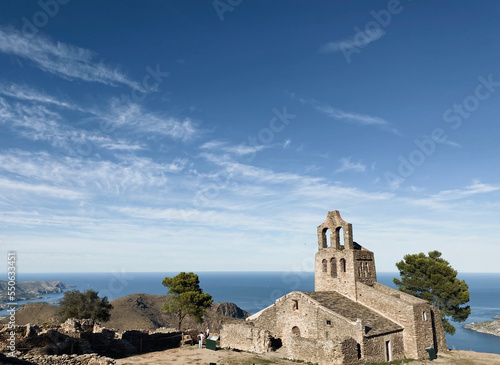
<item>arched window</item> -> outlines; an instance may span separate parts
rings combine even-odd
[[[328,260],[324,259],[322,261],[322,271],[326,273],[327,271],[327,261]]]
[[[340,259],[340,261],[341,271],[345,273],[346,271],[346,260],[344,258]]]
[[[344,245],[344,232],[341,226],[337,230],[338,239],[338,243],[343,249]]]
[[[296,326],[295,325],[292,329],[292,335],[299,337],[300,337],[300,329]]]
[[[331,264],[331,276],[334,278],[338,277],[337,276],[337,265],[336,258],[331,258],[330,262]]]
[[[331,233],[329,229],[328,228],[324,228],[322,232],[322,238],[323,246],[326,247],[331,247],[331,240],[330,233]]]

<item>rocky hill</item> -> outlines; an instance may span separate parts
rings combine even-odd
[[[120,330],[154,330],[161,327],[173,328],[177,328],[177,322],[173,315],[161,311],[161,306],[169,300],[168,296],[144,294],[143,293],[130,295],[110,301],[113,307],[110,313],[110,320],[101,324],[105,327]],[[238,307],[233,303],[214,303],[208,311],[204,318],[204,322],[202,325],[195,323],[193,319],[186,317],[183,322],[183,329],[187,329],[204,330],[208,327],[213,332],[219,332],[223,322],[226,322],[246,318],[250,314]],[[29,303],[20,308],[16,314],[16,323],[20,325],[31,324],[35,324],[40,325],[46,323],[54,324],[59,322],[58,306],[41,303]],[[0,323],[6,323],[6,319],[3,319]]]
[[[468,324],[463,327],[465,328],[479,332],[493,335],[498,336],[500,337],[500,315],[498,315],[492,318],[496,319],[493,321],[487,321],[475,323]]]
[[[22,282],[17,282],[15,286],[16,288],[15,295],[16,293],[16,300],[22,300],[40,298],[44,294],[49,294],[60,293],[64,290],[70,288],[70,287],[60,281],[26,281]],[[6,302],[8,299],[8,282],[6,281],[0,280],[0,302]]]
[[[114,308],[110,311],[111,316],[109,321],[103,323],[103,326],[120,330],[130,330],[134,329],[153,330],[160,327],[177,328],[177,320],[173,315],[161,311],[161,306],[169,300],[169,296],[144,294],[140,293],[127,296],[110,301]],[[234,319],[239,319],[246,318],[250,314],[238,307],[233,303],[214,303],[208,310],[205,316],[203,325],[195,323],[193,319],[188,316],[184,320],[182,324],[184,329],[191,329],[204,330],[208,327],[213,332],[218,332],[224,322]]]

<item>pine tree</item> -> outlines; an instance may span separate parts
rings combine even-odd
[[[395,278],[393,280],[399,290],[425,300],[439,309],[441,313],[441,317],[444,329],[448,333],[452,335],[455,333],[455,327],[449,322],[448,317],[457,322],[462,322],[466,320],[471,312],[470,306],[461,306],[469,301],[470,297],[468,287],[464,280],[460,280],[456,277],[458,272],[452,268],[448,261],[441,258],[441,252],[437,251],[430,251],[427,257],[424,253],[405,255],[403,260],[396,264],[402,280]]]
[[[203,291],[199,286],[199,279],[197,274],[181,272],[174,277],[167,277],[162,281],[162,285],[169,287],[168,295],[170,296],[170,300],[167,303],[163,304],[162,310],[175,314],[177,316],[178,324],[178,329],[181,330],[182,320],[188,315],[192,315],[197,323],[202,323],[206,310],[213,302],[211,295],[207,293],[203,293]]]
[[[92,319],[95,321],[105,321],[109,320],[112,306],[108,301],[107,297],[99,298],[98,294],[99,293],[89,288],[84,294],[77,290],[66,291],[63,298],[59,303],[62,316],[62,322],[69,318],[86,319]]]

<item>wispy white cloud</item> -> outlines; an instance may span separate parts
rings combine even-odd
[[[56,99],[56,98],[25,85],[11,84],[5,84],[1,83],[0,86],[0,94],[22,100],[47,104],[52,104],[58,106],[75,110],[83,110],[83,109],[71,103]]]
[[[465,188],[449,190],[442,191],[437,194],[431,195],[431,198],[437,201],[444,201],[457,200],[467,198],[477,194],[482,194],[489,193],[500,190],[500,186],[496,186],[482,183],[476,180],[470,185],[465,187]]]
[[[90,50],[70,45],[60,42],[55,42],[46,37],[37,35],[32,37],[26,37],[20,32],[11,28],[4,27],[0,29],[0,52],[29,60],[40,69],[66,79],[78,79],[90,82],[96,82],[112,86],[116,86],[120,84],[125,85],[133,89],[144,92],[144,88],[138,83],[131,80],[116,68],[114,69],[101,63],[97,63],[93,61],[94,53]]]
[[[348,123],[356,124],[360,125],[375,126],[387,130],[395,134],[400,134],[397,129],[393,128],[389,122],[382,118],[373,116],[343,111],[337,108],[334,108],[328,105],[324,105],[313,99],[299,99],[301,103],[305,104],[310,105],[317,111],[325,115],[330,118],[344,121]]]
[[[88,188],[90,192],[98,194],[111,193],[116,194],[126,191],[140,190],[146,187],[162,187],[168,182],[168,174],[177,173],[183,170],[188,160],[183,159],[176,159],[169,163],[158,163],[149,158],[128,155],[122,156],[121,160],[116,162],[57,156],[52,155],[46,152],[31,152],[16,150],[10,150],[0,154],[0,171],[47,184],[69,188],[77,187]]]
[[[99,112],[99,117],[107,124],[110,129],[118,129],[131,130],[137,134],[145,134],[167,136],[185,141],[194,138],[199,132],[196,127],[194,122],[188,118],[181,120],[174,118],[164,116],[160,114],[148,112],[141,105],[131,102],[122,102],[117,99],[113,99],[110,104],[109,110],[103,112]]]
[[[308,198],[308,204],[313,204],[313,202],[323,202],[325,196],[330,198],[337,197],[343,200],[346,198],[352,199],[367,200],[383,200],[391,198],[394,194],[379,192],[368,192],[352,187],[346,187],[336,183],[332,183],[323,178],[308,176],[285,172],[276,172],[271,169],[263,168],[241,163],[235,162],[227,158],[211,154],[206,153],[201,155],[209,162],[224,168],[227,174],[233,182],[238,182],[235,186],[235,190],[241,190],[241,183],[248,183],[254,185],[258,185],[267,190],[266,196],[280,196],[286,191],[286,195],[295,199],[302,198],[300,199]],[[225,184],[224,188],[230,189],[230,184]],[[262,190],[258,194],[263,195]]]
[[[347,157],[349,158],[344,158],[340,159],[341,165],[339,168],[334,171],[338,173],[346,171],[363,172],[366,170],[366,165],[361,162],[362,161],[355,162],[351,161],[351,157]]]
[[[251,154],[255,154],[255,153],[263,150],[272,147],[271,145],[262,145],[264,144],[256,145],[251,145],[243,143],[236,145],[230,145],[229,143],[222,141],[213,140],[205,143],[199,147],[204,150],[215,151],[220,151],[239,156],[243,156]]]
[[[57,112],[52,111],[43,105],[37,104],[32,104],[15,103],[11,105],[2,98],[0,98],[0,124],[8,125],[22,137],[36,141],[46,141],[54,147],[63,148],[70,152],[75,153],[82,148],[86,150],[96,148],[102,148],[112,150],[119,150],[134,151],[144,149],[143,145],[117,138],[113,138],[100,132],[98,129],[88,131],[84,129],[78,129],[70,125],[65,124],[62,116]]]
[[[424,207],[433,210],[440,211],[444,210],[449,211],[456,209],[458,203],[462,209],[467,205],[467,199],[474,197],[475,195],[492,193],[500,190],[500,186],[485,184],[475,180],[471,185],[461,188],[449,190],[445,190],[438,193],[427,196],[427,197],[411,199],[405,198],[401,198],[401,200],[412,206]],[[459,203],[456,201],[462,201]]]
[[[14,190],[16,192],[28,193],[38,195],[43,195],[58,199],[64,199],[73,200],[82,199],[84,195],[81,192],[64,188],[57,187],[44,184],[32,184],[16,180],[12,180],[0,177],[0,191],[4,192],[8,191],[11,196]]]
[[[337,41],[328,42],[320,47],[320,53],[332,53],[341,51],[345,51],[354,48],[362,48],[370,43],[375,41],[379,39],[386,34],[382,29],[376,29],[378,30],[368,33],[363,33],[362,36],[359,36],[360,33],[352,37]]]

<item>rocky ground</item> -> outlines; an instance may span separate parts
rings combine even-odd
[[[168,297],[156,295],[134,294],[112,301],[111,319],[98,325],[91,320],[67,321],[63,324],[59,323],[61,319],[58,306],[41,303],[30,303],[20,308],[16,313],[15,338],[11,340],[11,330],[6,323],[8,319],[0,321],[0,360],[0,365],[5,364],[71,365],[76,364],[93,365],[116,364],[114,359],[132,356],[141,353],[154,353],[178,347],[180,343],[193,343],[188,338],[196,338],[197,334],[209,328],[212,334],[219,332],[223,323],[242,320],[249,314],[232,303],[214,303],[207,311],[202,325],[187,317],[183,322],[183,334],[176,330],[177,320],[174,316],[160,310],[162,305],[168,301]],[[10,353],[9,344],[12,340],[16,346],[16,358],[6,358],[2,353]]]
[[[164,365],[169,364],[188,365],[206,365],[210,363],[214,363],[218,365],[249,365],[266,364],[289,365],[296,364],[298,362],[284,359],[285,355],[279,351],[271,353],[261,354],[253,354],[245,352],[239,352],[224,350],[213,351],[205,349],[200,350],[195,346],[189,346],[173,349],[134,356],[117,360],[116,365],[143,365],[147,364]],[[438,354],[438,358],[432,361],[426,360],[412,361],[408,363],[412,365],[500,365],[500,355],[455,350],[441,353]]]
[[[493,335],[498,336],[500,337],[500,315],[498,315],[492,318],[496,319],[492,321],[487,321],[475,323],[468,324],[463,327],[465,328],[479,332],[485,333]]]

